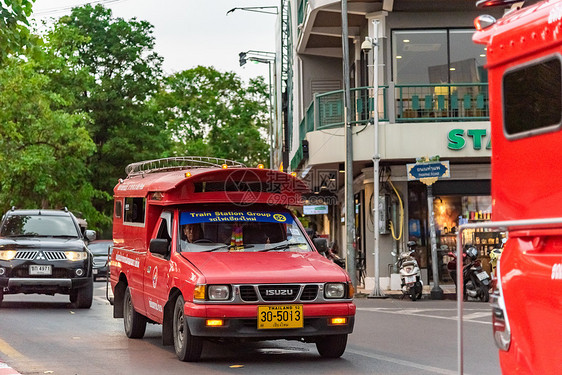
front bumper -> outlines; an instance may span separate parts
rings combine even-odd
[[[195,336],[208,337],[255,339],[261,340],[282,339],[304,339],[337,334],[349,334],[353,332],[356,307],[351,301],[342,303],[320,304],[303,304],[303,310],[304,320],[302,328],[277,329],[258,329],[257,318],[258,305],[202,305],[186,303],[184,310],[191,334]],[[206,320],[215,318],[223,319],[225,325],[218,327],[206,327]],[[347,317],[347,324],[341,325],[331,325],[329,320],[333,317]]]
[[[266,340],[279,339],[291,339],[306,338],[339,334],[349,334],[353,332],[354,320],[354,316],[348,316],[347,325],[332,326],[328,324],[330,317],[304,318],[304,328],[284,329],[257,329],[257,319],[224,318],[224,325],[220,327],[207,327],[205,318],[188,317],[187,320],[192,336],[229,338],[240,338]]]
[[[40,294],[51,294],[55,293],[64,294],[69,294],[71,290],[78,289],[87,286],[91,281],[91,277],[84,277],[82,278],[4,278],[0,278],[0,288],[2,288],[5,294],[33,293]]]

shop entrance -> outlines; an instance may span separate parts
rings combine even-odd
[[[458,181],[438,181],[433,186],[433,207],[436,233],[439,282],[445,284],[453,282],[447,270],[447,264],[451,259],[448,253],[456,250],[456,236],[459,225],[470,222],[490,221],[492,217],[491,210],[490,181],[484,180]],[[409,216],[409,240],[415,240],[421,250],[420,259],[420,267],[427,269],[429,280],[433,281],[431,258],[431,247],[429,233],[427,206],[427,189],[425,185],[416,181],[408,184],[409,195],[408,208]],[[483,269],[490,273],[490,251],[501,244],[502,234],[497,232],[472,230],[463,232],[463,243],[467,246],[475,246],[478,250]]]

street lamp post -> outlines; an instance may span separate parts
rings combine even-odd
[[[378,38],[378,30],[379,20],[373,20],[374,33],[372,38],[367,37],[361,46],[363,51],[368,52],[372,50],[373,54],[373,84],[374,98],[373,121],[374,141],[373,168],[374,180],[373,182],[374,186],[373,199],[374,203],[373,208],[374,230],[374,287],[368,298],[375,298],[386,297],[380,288],[379,241],[379,223],[380,219],[379,208],[379,181],[380,177],[379,166],[380,162],[379,145],[379,134],[378,95]]]
[[[266,63],[270,66],[268,67],[269,75],[269,127],[268,132],[269,154],[269,168],[274,168],[273,151],[273,134],[274,112],[277,113],[273,109],[273,96],[272,71],[272,67],[276,75],[276,53],[251,50],[246,52],[242,52],[239,54],[240,60],[240,66],[244,66],[247,61],[251,61],[261,63]]]

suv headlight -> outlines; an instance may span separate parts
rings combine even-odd
[[[338,299],[345,298],[346,286],[348,286],[344,283],[326,283],[324,287],[324,297],[327,299]]]
[[[230,289],[229,285],[209,285],[207,286],[208,290],[208,296],[209,300],[214,301],[224,301],[230,299]]]
[[[67,259],[67,260],[74,261],[78,261],[87,259],[88,255],[88,253],[84,251],[66,251],[64,252]]]
[[[17,253],[17,251],[15,250],[1,250],[0,253],[0,260],[10,261],[10,260],[14,259]]]

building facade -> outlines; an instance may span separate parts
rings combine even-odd
[[[411,0],[347,1],[350,101],[346,110],[351,112],[352,148],[346,146],[341,1],[329,0],[295,0],[282,2],[281,29],[278,56],[283,63],[278,65],[278,122],[276,127],[274,167],[296,172],[309,183],[313,192],[307,205],[328,207],[317,214],[303,213],[304,219],[335,244],[342,256],[348,256],[347,236],[352,236],[358,286],[368,290],[374,287],[374,211],[379,213],[379,271],[381,288],[397,288],[393,252],[404,251],[409,240],[415,240],[424,283],[432,282],[430,218],[433,214],[436,232],[439,283],[451,282],[446,270],[447,252],[455,247],[455,234],[457,226],[466,221],[491,219],[490,181],[490,130],[485,47],[472,43],[473,20],[482,13],[473,2],[464,0]],[[439,180],[432,185],[433,200],[429,203],[427,185],[408,176],[407,166],[422,158],[436,156],[449,164],[449,178]],[[353,193],[355,205],[355,230],[351,233],[345,228],[345,177],[344,162],[348,153],[352,154]],[[500,241],[496,234],[467,232],[464,243],[476,245],[486,268],[489,251]],[[378,115],[378,153],[380,157],[379,179],[375,181],[374,162],[375,138],[373,121],[375,101]],[[377,48],[367,52],[361,49],[362,43],[377,37]],[[373,197],[375,182],[379,183],[379,199]],[[376,75],[373,50],[378,51]],[[503,10],[494,8],[492,15],[500,16]]]

